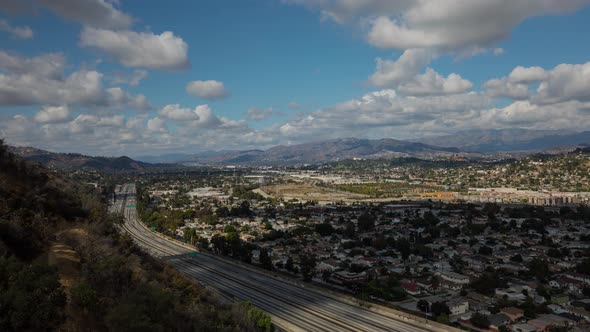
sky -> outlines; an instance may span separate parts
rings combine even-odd
[[[0,0],[0,137],[11,145],[36,147],[56,151],[110,156],[121,155],[138,156],[225,150],[264,149],[273,146],[348,137],[409,139],[455,133],[462,130],[518,128],[540,130],[582,131],[590,128],[590,15],[590,0],[196,0],[141,1],[121,0]]]

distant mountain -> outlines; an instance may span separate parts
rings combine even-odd
[[[118,157],[95,157],[72,153],[56,153],[30,147],[9,147],[10,151],[26,160],[38,162],[48,167],[64,169],[78,169],[83,168],[94,169],[102,171],[134,171],[157,167],[169,167],[172,165],[166,164],[151,164],[134,160],[126,156]]]
[[[209,157],[222,155],[237,152],[232,150],[222,150],[220,151],[206,151],[200,152],[196,154],[176,153],[165,154],[157,156],[149,155],[151,156],[139,156],[134,159],[149,163],[175,163],[179,161],[186,160],[195,157]]]
[[[210,164],[290,164],[325,162],[357,158],[370,159],[402,157],[415,157],[429,159],[435,157],[448,157],[462,152],[460,149],[454,148],[430,146],[426,144],[390,139],[371,140],[367,139],[347,138],[286,146],[282,145],[265,150],[252,150],[219,154],[210,156],[196,156],[182,161],[183,163]]]
[[[433,137],[429,137],[413,140],[411,141],[438,146],[454,146],[463,149],[476,152],[485,153],[525,151],[540,151],[553,149],[557,147],[574,146],[581,146],[590,144],[590,131],[580,132],[549,130],[504,129],[498,130],[471,130],[459,132],[452,135],[448,135]]]

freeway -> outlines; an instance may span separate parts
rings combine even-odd
[[[206,253],[201,252],[196,255],[187,255],[195,250],[189,246],[166,238],[151,231],[139,220],[135,206],[135,184],[126,184],[116,194],[117,198],[124,197],[123,201],[116,199],[117,210],[122,210],[126,219],[122,228],[131,235],[138,245],[152,255],[165,260],[183,273],[203,284],[214,288],[224,294],[242,301],[248,301],[271,315],[275,324],[284,330],[293,331],[406,331],[410,332],[456,330],[450,327],[441,328],[416,317],[412,319],[402,318],[394,313],[386,310],[375,310],[360,306],[342,297],[310,287],[303,287],[292,282],[274,277],[267,272]]]

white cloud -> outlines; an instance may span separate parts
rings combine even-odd
[[[417,75],[423,67],[432,61],[436,54],[431,51],[423,49],[410,49],[403,52],[403,53],[397,61],[384,60],[380,58],[377,59],[377,65],[376,72],[369,78],[369,82],[373,85],[379,87],[391,87],[396,86],[403,82],[407,81]]]
[[[571,101],[590,102],[590,62],[583,64],[561,64],[550,70],[546,70],[540,67],[526,67],[518,66],[506,77],[487,81],[484,86],[489,96],[496,97],[505,97],[517,100],[529,100],[535,104],[553,104]],[[532,94],[530,85],[535,83],[539,84],[535,94]]]
[[[583,64],[560,64],[548,72],[546,78],[542,81],[537,90],[537,95],[532,99],[537,103],[548,104],[574,100],[583,102],[590,101],[590,62]]]
[[[219,81],[213,80],[208,80],[204,81],[192,81],[187,84],[186,89],[187,93],[204,99],[213,100],[221,99],[226,98],[229,94],[225,87],[224,83]]]
[[[294,110],[298,110],[303,108],[303,105],[300,104],[296,102],[290,102],[288,106],[289,109]]]
[[[148,77],[148,71],[141,69],[137,69],[130,73],[120,73],[122,72],[117,73],[112,77],[111,82],[115,84],[127,84],[131,86],[137,86],[143,80]]]
[[[118,87],[115,87],[106,89],[108,95],[107,99],[108,105],[117,108],[121,108],[130,107],[142,111],[147,111],[152,109],[151,105],[143,94],[141,94],[134,96],[129,93]]]
[[[438,95],[463,93],[469,91],[473,86],[471,82],[454,73],[450,74],[445,78],[431,68],[427,68],[426,72],[422,75],[418,75],[412,80],[399,86],[397,90],[405,95],[415,96]]]
[[[526,67],[518,66],[512,70],[508,77],[508,80],[513,83],[524,83],[528,84],[537,82],[543,80],[547,77],[547,74],[543,68],[539,67]]]
[[[96,48],[110,55],[126,67],[139,67],[159,69],[184,69],[190,66],[188,56],[188,45],[184,42],[182,38],[175,36],[172,32],[168,31],[164,32],[159,35],[147,32],[121,31],[117,31],[87,27],[83,29],[80,42],[82,46]]]
[[[0,51],[0,70],[15,74],[30,74],[51,79],[59,79],[63,77],[65,62],[64,54],[58,53],[48,53],[30,58],[26,58]]]
[[[97,0],[33,0],[37,3],[48,8],[63,18],[77,22],[81,24],[98,28],[119,29],[124,29],[129,27],[133,22],[132,18],[114,7],[112,4],[119,1]]]
[[[385,130],[395,132],[396,137],[410,137],[421,130],[434,131],[446,126],[452,121],[457,119],[473,117],[491,104],[491,100],[482,94],[472,92],[445,96],[438,96],[416,97],[399,95],[393,90],[382,90],[365,94],[364,96],[321,109],[306,115],[297,120],[288,122],[279,127],[278,131],[282,136],[292,140],[301,140],[310,137],[320,139],[355,136],[355,137],[374,136],[379,137]]]
[[[181,108],[179,104],[171,104],[165,106],[158,111],[158,115],[162,116],[162,117],[176,121],[185,121],[198,120],[199,116],[195,110],[197,109],[193,110],[186,108]]]
[[[10,25],[8,21],[0,19],[0,31],[4,31],[10,33],[13,37],[21,39],[31,39],[33,36],[33,30],[29,27],[27,26],[17,27]]]
[[[492,97],[503,97],[512,99],[517,100],[521,100],[528,99],[530,96],[529,88],[527,84],[520,83],[516,83],[504,77],[500,79],[493,79],[488,81],[483,84],[486,90],[486,93]]]
[[[71,113],[70,109],[66,106],[60,106],[56,107],[46,106],[34,116],[34,120],[41,123],[61,123],[69,121],[71,118]]]
[[[69,76],[64,75],[64,69],[66,65],[65,59],[62,54],[44,54],[31,58],[26,58],[0,51],[0,106],[33,105],[44,105],[59,106],[70,105],[94,107],[100,107],[123,108],[127,107],[142,110],[149,110],[151,106],[144,95],[133,96],[120,88],[104,88],[102,80],[103,74],[93,70],[81,70],[72,72]]]
[[[319,9],[323,17],[330,18],[339,23],[350,22],[369,25],[367,39],[372,45],[382,48],[402,49],[423,48],[432,48],[442,50],[461,50],[467,48],[482,47],[486,48],[507,37],[514,28],[529,17],[551,14],[560,14],[574,11],[590,3],[588,0],[473,0],[469,1],[459,0],[423,0],[419,1],[363,0],[285,0],[286,2],[300,4]]]
[[[37,76],[33,74],[13,75],[4,75],[0,74],[0,105],[10,106],[11,105],[31,105],[40,104],[57,105],[61,104],[92,105],[100,105],[103,101],[103,90],[101,81],[102,75],[95,71],[87,71],[84,70],[75,72],[63,80],[57,80],[42,76]]]
[[[272,108],[263,109],[259,108],[250,108],[246,113],[248,117],[249,120],[254,121],[259,121],[269,117],[274,114],[274,112]]]
[[[166,132],[168,131],[167,127],[166,122],[165,120],[159,117],[155,117],[153,118],[148,120],[147,123],[147,129],[153,132]]]

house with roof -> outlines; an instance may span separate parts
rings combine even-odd
[[[514,307],[505,307],[500,310],[500,312],[508,317],[512,322],[516,321],[524,316],[524,310]]]

